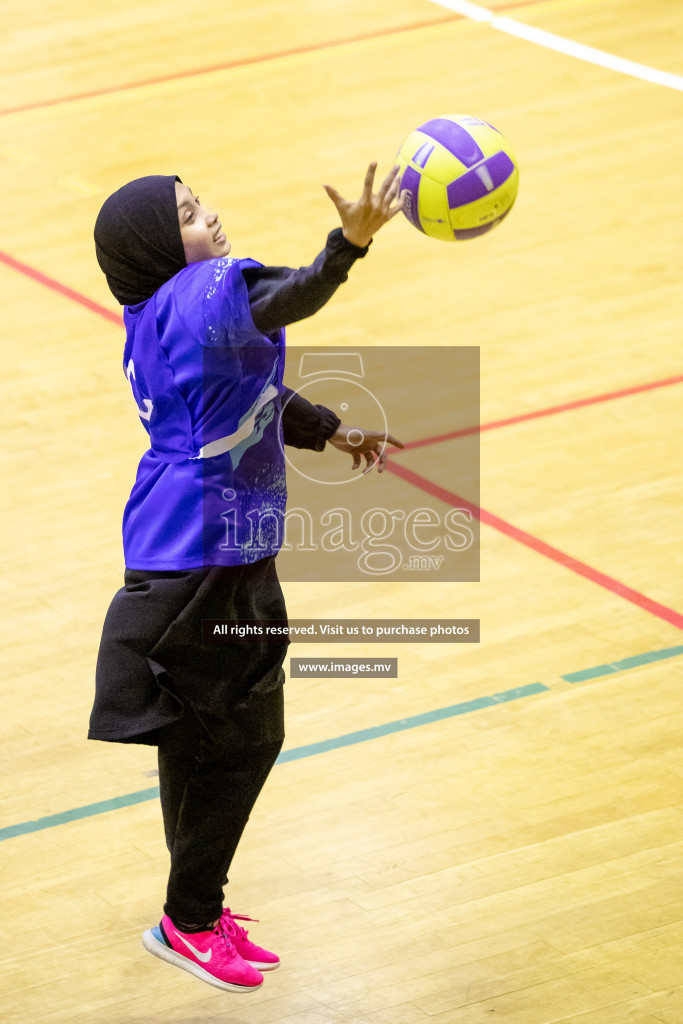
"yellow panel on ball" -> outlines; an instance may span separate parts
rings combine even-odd
[[[419,223],[423,231],[431,237],[443,240],[453,240],[453,230],[448,213],[448,203],[445,184],[430,176],[423,174],[420,181],[418,209],[419,213]]]

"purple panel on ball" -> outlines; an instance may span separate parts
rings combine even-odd
[[[407,194],[403,212],[407,218],[415,227],[424,232],[424,230],[420,222],[418,211],[418,202],[419,186],[421,178],[420,173],[413,168],[408,166],[403,174],[400,186],[400,191],[407,190]]]
[[[484,154],[467,130],[455,122],[442,118],[436,118],[420,126],[418,130],[432,138],[443,146],[467,167],[471,166],[484,159]]]
[[[447,195],[449,208],[454,209],[482,198],[503,184],[514,170],[514,164],[508,155],[503,152],[499,152],[452,182],[447,187]]]
[[[434,150],[435,146],[428,143],[424,143],[413,156],[412,162],[423,168],[424,168],[430,155]]]
[[[497,222],[495,221],[475,228],[469,229],[454,230],[454,236],[456,240],[466,240],[474,238],[484,234],[491,230]]]

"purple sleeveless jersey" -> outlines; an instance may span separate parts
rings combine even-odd
[[[280,412],[285,351],[284,330],[262,335],[253,323],[242,268],[260,266],[256,261],[221,258],[189,265],[159,289],[148,301],[124,309],[127,334],[123,367],[132,388],[140,419],[150,437],[150,449],[143,455],[123,519],[123,542],[126,567],[136,569],[170,570],[249,563],[276,553],[281,545],[286,497],[285,465]]]

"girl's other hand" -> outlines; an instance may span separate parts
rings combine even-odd
[[[377,466],[379,474],[384,471],[387,460],[387,455],[385,449],[387,443],[399,448],[403,448],[405,444],[393,436],[384,432],[353,427],[341,423],[332,437],[328,439],[328,443],[343,452],[352,454],[353,458],[352,470],[361,467],[363,457],[366,463],[366,468],[362,471],[364,475]]]
[[[375,233],[386,223],[404,208],[407,193],[405,189],[399,196],[400,168],[396,165],[385,178],[376,194],[372,192],[377,163],[373,162],[369,166],[365,179],[361,197],[354,202],[345,199],[330,185],[323,186],[338,211],[342,224],[343,233],[349,242],[360,247],[367,246]]]

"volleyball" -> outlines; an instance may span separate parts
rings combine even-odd
[[[426,122],[409,135],[399,150],[396,161],[400,168],[401,179],[400,188],[407,192],[403,213],[416,228],[431,237],[447,241],[466,240],[485,234],[502,221],[510,211],[517,195],[519,174],[514,155],[506,139],[495,127],[473,116],[455,114],[441,116]]]

